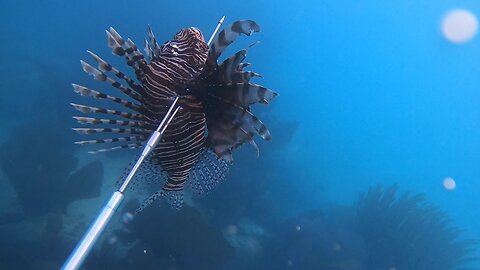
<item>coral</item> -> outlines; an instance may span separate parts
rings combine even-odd
[[[386,189],[379,185],[369,189],[366,194],[361,194],[356,207],[357,211],[355,219],[355,230],[361,234],[365,240],[368,252],[368,256],[364,264],[364,269],[389,269],[442,270],[465,269],[465,264],[474,259],[471,254],[475,247],[476,241],[462,239],[461,231],[453,226],[445,213],[425,201],[425,196],[421,194],[406,193],[401,196],[397,196],[398,186],[394,185]]]
[[[362,237],[356,233],[338,224],[334,217],[328,217],[320,211],[311,211],[285,221],[276,231],[266,248],[270,253],[264,257],[268,259],[264,263],[263,268],[280,269],[307,269],[330,270],[362,270],[362,262],[366,257],[364,241]]]
[[[117,239],[122,242],[121,246],[133,245],[127,252],[125,257],[118,257],[118,250],[113,253],[108,251],[113,248],[117,248],[121,245],[104,243],[100,254],[94,255],[98,258],[89,259],[85,264],[92,269],[100,269],[112,267],[112,263],[122,265],[123,269],[175,269],[179,270],[200,269],[222,269],[226,263],[233,255],[233,249],[222,235],[221,231],[209,225],[202,214],[197,210],[185,204],[181,210],[172,209],[168,206],[162,207],[148,207],[126,224],[124,229],[115,231],[111,239]],[[125,206],[131,210],[139,206],[130,202]],[[106,257],[111,258],[105,261]]]
[[[77,166],[77,159],[73,154],[73,145],[69,140],[69,135],[63,133],[61,129],[53,123],[42,127],[40,123],[34,122],[15,129],[4,143],[0,147],[0,166],[14,189],[24,213],[31,216],[39,216],[50,212],[64,211],[70,202],[76,200],[95,197],[99,195],[103,176],[103,165],[98,161],[88,164],[71,175],[70,174]]]
[[[48,212],[60,210],[62,207],[57,196],[52,196],[52,194],[63,194],[63,184],[70,172],[74,170],[77,164],[77,160],[71,152],[71,148],[62,139],[62,135],[59,130],[52,127],[42,127],[37,124],[32,124],[20,127],[14,130],[8,139],[0,148],[0,166],[14,188],[24,212],[30,215],[41,215]]]
[[[85,165],[70,175],[65,184],[65,198],[68,204],[69,203],[75,200],[94,198],[99,196],[101,192],[101,186],[103,175],[103,165],[100,161],[96,160],[89,163]]]
[[[471,269],[469,263],[477,259],[473,254],[478,241],[465,239],[461,230],[455,227],[444,212],[427,202],[424,194],[406,193],[398,196],[398,186],[394,185],[385,189],[381,186],[372,187],[366,194],[361,194],[356,204],[350,207],[332,207],[299,215],[284,222],[272,235],[266,245],[270,253],[266,257],[263,268],[286,269],[353,270],[399,270],[403,269],[416,270],[461,270]]]

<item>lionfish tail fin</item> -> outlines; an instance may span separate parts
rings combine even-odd
[[[218,157],[215,153],[210,150],[204,149],[193,167],[190,171],[189,176],[186,182],[194,195],[201,196],[205,195],[212,191],[218,184],[224,181],[228,172],[230,164],[223,159]],[[172,208],[179,209],[183,206],[184,186],[182,185],[178,186],[172,185],[171,181],[164,174],[162,178],[163,186],[144,200],[142,204],[136,209],[136,213],[140,212],[157,200],[164,197]],[[144,186],[149,180],[151,182],[147,184],[156,184],[158,188],[160,182],[152,183],[152,180],[147,179],[160,179],[156,175],[160,169],[159,167],[146,167],[142,165],[142,176],[138,178],[134,178],[134,185],[135,185],[141,181]]]
[[[252,105],[256,103],[268,104],[272,100],[278,95],[277,93],[260,85],[249,83],[242,82],[238,83],[234,82],[228,83],[212,84],[209,88],[209,95],[219,100],[234,104],[243,107],[247,108]]]
[[[183,190],[177,191],[171,191],[159,190],[154,193],[144,200],[142,204],[135,210],[135,214],[139,214],[141,212],[147,207],[157,200],[163,197],[164,197],[168,200],[167,201],[171,207],[178,210],[179,209],[183,206],[184,198]]]
[[[230,164],[210,150],[204,150],[195,165],[191,171],[189,176],[188,181],[189,186],[195,195],[200,196],[207,194],[214,189],[216,185],[224,181],[228,172]]]

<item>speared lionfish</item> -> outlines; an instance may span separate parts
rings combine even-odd
[[[119,104],[123,109],[115,110],[71,103],[79,112],[121,117],[120,119],[83,117],[74,117],[79,123],[96,125],[107,124],[111,127],[100,127],[74,128],[79,134],[102,134],[107,133],[128,134],[121,137],[80,141],[76,144],[120,143],[119,145],[91,152],[94,153],[127,148],[141,148],[158,125],[175,97],[179,97],[178,104],[181,108],[165,132],[161,140],[151,154],[149,168],[153,171],[147,172],[147,177],[159,177],[159,171],[165,180],[160,189],[148,198],[140,208],[142,209],[158,197],[166,195],[174,206],[181,207],[183,200],[182,193],[185,183],[189,182],[196,193],[208,192],[219,182],[223,180],[232,160],[232,151],[245,143],[255,146],[258,156],[258,148],[253,139],[255,134],[266,140],[270,140],[271,136],[267,128],[250,110],[250,106],[256,103],[268,104],[277,94],[269,89],[249,82],[252,77],[262,77],[257,73],[243,69],[251,64],[242,62],[251,46],[238,52],[220,64],[216,61],[222,53],[240,34],[250,35],[261,30],[255,21],[248,20],[235,22],[227,28],[221,31],[211,47],[209,48],[200,30],[194,27],[183,29],[176,34],[172,40],[159,45],[150,27],[148,27],[148,41],[145,37],[146,58],[130,39],[125,40],[112,28],[106,31],[108,44],[114,54],[125,58],[127,64],[134,70],[137,81],[129,77],[92,52],[88,51],[98,65],[97,69],[86,62],[80,61],[84,71],[96,80],[106,82],[118,89],[126,95],[125,99],[109,95],[74,83],[73,88],[78,94],[104,100]],[[123,84],[110,76],[106,73],[115,75]]]

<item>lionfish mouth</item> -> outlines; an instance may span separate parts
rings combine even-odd
[[[277,94],[269,89],[250,82],[253,77],[261,77],[256,73],[244,69],[251,64],[243,62],[250,47],[241,50],[219,64],[218,59],[224,50],[242,34],[249,35],[254,32],[259,32],[260,28],[253,20],[235,21],[220,33],[210,48],[206,44],[202,33],[198,28],[192,27],[183,29],[176,34],[174,39],[159,45],[152,30],[148,27],[148,37],[145,41],[145,55],[139,51],[136,45],[129,39],[123,39],[113,27],[107,31],[108,45],[116,55],[124,57],[128,65],[134,70],[136,78],[131,78],[92,52],[88,51],[99,67],[95,67],[81,60],[84,71],[96,80],[106,82],[122,92],[124,97],[117,97],[79,85],[74,84],[74,90],[81,95],[103,100],[124,109],[102,108],[88,105],[72,104],[79,112],[95,115],[92,117],[74,117],[81,124],[87,124],[92,126],[73,129],[82,134],[119,134],[110,138],[80,141],[76,144],[86,145],[107,143],[113,146],[90,152],[95,153],[119,149],[142,148],[158,124],[155,119],[162,119],[172,99],[179,96],[178,104],[181,108],[166,130],[161,140],[153,151],[142,177],[137,177],[135,181],[155,183],[158,190],[145,201],[141,209],[158,197],[167,195],[172,205],[179,208],[182,204],[182,194],[185,184],[189,185],[196,194],[208,193],[216,184],[224,180],[232,159],[232,151],[245,144],[250,144],[259,152],[253,137],[257,136],[270,141],[270,133],[264,124],[251,112],[250,107],[257,103],[268,104]]]

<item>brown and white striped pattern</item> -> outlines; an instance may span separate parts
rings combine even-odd
[[[144,70],[144,76],[140,78],[146,93],[151,100],[164,100],[180,95],[179,105],[182,109],[177,114],[170,124],[163,136],[162,140],[154,150],[153,157],[167,173],[168,178],[163,190],[169,191],[176,190],[182,190],[190,172],[205,144],[206,121],[201,102],[194,96],[189,94],[187,90],[191,81],[195,80],[201,72],[207,57],[208,49],[199,30],[195,28],[187,28],[176,34],[174,40],[166,43],[160,52]],[[157,117],[162,117],[166,112],[167,107],[160,108],[153,104],[145,104],[148,109],[158,112]]]
[[[192,27],[179,31],[172,40],[159,45],[153,31],[148,26],[148,37],[145,41],[146,59],[131,39],[124,39],[113,27],[106,31],[108,44],[114,54],[125,58],[126,63],[134,70],[136,79],[131,78],[91,51],[87,51],[96,63],[97,68],[81,60],[83,70],[97,81],[106,82],[124,94],[125,99],[79,85],[73,84],[75,92],[81,95],[115,103],[124,109],[109,108],[71,103],[78,112],[94,116],[73,117],[80,123],[91,126],[74,128],[79,134],[122,134],[111,138],[78,141],[79,145],[100,144],[115,144],[117,145],[90,152],[95,153],[128,148],[140,148],[160,122],[174,98],[178,96],[180,109],[170,124],[150,157],[149,169],[161,170],[165,180],[163,187],[143,203],[142,208],[160,196],[166,196],[173,205],[179,207],[183,201],[181,193],[188,179],[195,191],[202,194],[211,190],[216,184],[224,179],[228,166],[226,162],[232,160],[231,152],[245,143],[252,144],[258,153],[258,148],[254,140],[255,134],[267,140],[271,138],[269,131],[261,121],[251,113],[250,106],[257,103],[266,104],[275,97],[276,93],[264,87],[249,82],[254,77],[261,77],[257,73],[243,69],[251,64],[242,62],[251,46],[238,52],[219,65],[217,61],[224,50],[242,34],[248,35],[260,31],[260,27],[252,20],[236,21],[220,33],[209,50],[199,29]]]

